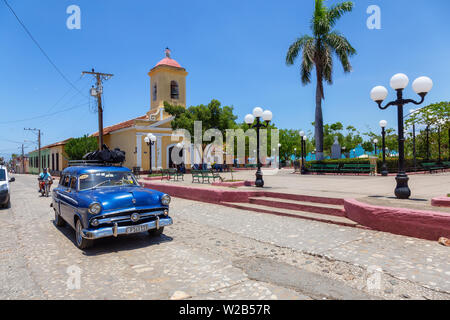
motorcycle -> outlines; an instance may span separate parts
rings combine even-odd
[[[43,196],[48,197],[50,192],[51,185],[53,182],[52,180],[48,179],[46,180],[40,180],[39,183],[40,190],[41,196]]]

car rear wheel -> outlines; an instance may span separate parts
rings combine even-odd
[[[56,209],[54,210],[55,212],[55,217],[54,222],[57,227],[61,227],[65,226],[65,221],[61,218],[60,213],[59,215]]]
[[[163,233],[164,229],[164,227],[160,227],[159,229],[154,229],[148,230],[149,235],[153,237],[159,236]]]
[[[89,240],[82,237],[82,230],[83,228],[80,219],[78,219],[77,218],[75,231],[76,235],[76,244],[79,249],[85,249],[91,247],[93,244],[93,240]]]

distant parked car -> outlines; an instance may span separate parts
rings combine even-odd
[[[10,203],[10,187],[9,183],[15,181],[14,177],[9,178],[9,176],[8,171],[6,167],[0,165],[0,206],[4,208],[5,208],[9,207]]]
[[[161,192],[141,187],[132,173],[129,169],[121,166],[97,165],[81,165],[69,167],[62,171],[59,185],[52,191],[52,204],[55,214],[55,224],[59,226],[70,225],[75,231],[76,237],[75,241],[78,248],[83,249],[90,247],[95,239],[142,232],[147,232],[152,236],[157,236],[163,233],[164,227],[173,223],[169,213],[170,196]]]

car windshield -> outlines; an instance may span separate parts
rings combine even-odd
[[[97,172],[95,173],[83,174],[79,176],[79,190],[83,190],[95,188],[115,186],[134,186],[138,185],[137,181],[131,172]]]
[[[6,173],[5,169],[0,169],[0,181],[6,181]]]

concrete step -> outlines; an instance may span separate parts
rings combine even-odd
[[[269,192],[264,192],[265,197],[271,197],[281,199],[309,202],[325,204],[342,205],[344,205],[344,199],[340,198],[322,197],[306,195],[292,194],[287,193]]]
[[[345,211],[343,205],[339,205],[319,203],[286,199],[282,199],[274,197],[249,197],[249,202],[255,204],[268,206],[283,209],[296,210],[317,213],[345,217]]]
[[[344,217],[340,217],[331,215],[326,215],[308,212],[295,210],[284,209],[276,208],[250,203],[223,202],[220,204],[222,205],[238,209],[253,211],[260,213],[265,213],[288,217],[305,219],[328,223],[331,223],[344,226],[355,227],[359,226],[357,223],[351,220]]]

